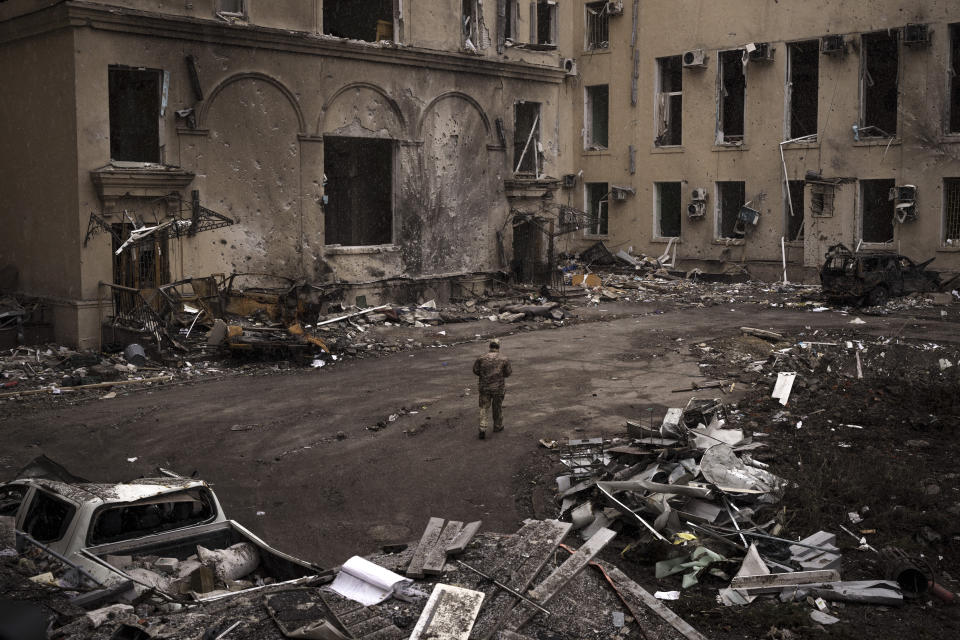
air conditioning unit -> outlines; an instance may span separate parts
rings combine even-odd
[[[632,188],[628,187],[624,187],[612,186],[610,194],[610,199],[617,201],[623,201],[627,200],[628,195],[634,195],[636,191]]]
[[[889,199],[895,201],[895,220],[899,223],[903,223],[917,219],[916,202],[916,192],[917,190],[915,185],[902,185],[890,189],[889,195]]]
[[[565,58],[562,65],[565,72],[567,76],[577,76],[577,65],[575,59],[569,58]]]
[[[686,51],[682,57],[682,63],[684,68],[703,68],[707,66],[707,58],[703,49],[693,49],[695,50]]]
[[[576,186],[577,174],[563,174],[563,188],[573,188]]]
[[[927,47],[930,43],[930,32],[928,24],[907,24],[903,30],[903,43],[908,46],[915,47]]]
[[[624,11],[624,8],[622,0],[611,0],[606,3],[606,10],[609,15],[614,15],[616,16],[623,15]]]
[[[691,199],[695,202],[705,202],[707,199],[707,190],[704,188],[695,188],[692,192]]]
[[[829,55],[844,55],[846,52],[846,45],[844,37],[841,33],[834,35],[828,35],[821,38],[821,45],[820,49],[822,54]]]
[[[693,219],[704,218],[706,211],[706,203],[703,201],[696,201],[689,204],[687,209],[688,217]]]
[[[749,60],[757,61],[772,62],[774,59],[774,48],[768,43],[749,43],[743,47]]]

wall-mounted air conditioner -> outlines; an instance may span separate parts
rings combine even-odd
[[[930,32],[928,24],[907,24],[903,29],[903,42],[906,46],[915,47],[927,47],[930,43]]]
[[[889,195],[889,199],[895,201],[895,220],[901,224],[909,221],[913,221],[917,219],[916,201],[916,194],[917,190],[915,185],[902,185],[890,189]]]
[[[611,0],[606,3],[606,10],[608,14],[614,16],[618,16],[623,15],[624,11],[624,6],[622,0]]]
[[[693,49],[695,50],[686,51],[682,56],[682,63],[684,68],[703,68],[707,66],[707,60],[705,52],[703,49]]]
[[[707,190],[704,188],[693,188],[691,198],[695,202],[705,202],[707,199]]]
[[[846,54],[846,45],[844,36],[841,34],[836,34],[821,37],[821,43],[820,52],[826,55],[839,56]]]
[[[573,188],[576,186],[577,178],[577,174],[563,174],[563,188]]]
[[[775,49],[768,43],[749,43],[744,46],[745,56],[745,60],[767,62],[772,62],[774,59],[774,53]]]
[[[571,58],[566,58],[562,60],[562,65],[567,76],[577,76],[577,67],[576,60]]]
[[[704,218],[706,211],[706,203],[702,201],[694,201],[689,204],[687,209],[688,217],[692,219]]]

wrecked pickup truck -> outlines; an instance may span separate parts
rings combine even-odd
[[[54,469],[54,473],[36,473],[37,460],[28,467],[35,471],[0,485],[0,515],[15,517],[18,550],[35,543],[64,560],[104,588],[126,583],[138,594],[154,589],[168,599],[188,596],[200,601],[217,599],[267,584],[308,582],[326,573],[320,567],[275,550],[237,522],[227,519],[216,496],[205,482],[168,473],[170,477],[140,478],[130,482],[114,484],[91,483],[75,477],[48,459],[40,458],[41,466]]]
[[[825,255],[826,259],[820,273],[823,294],[825,298],[838,301],[851,300],[858,305],[880,306],[886,303],[889,298],[916,292],[940,291],[952,281],[942,282],[940,273],[926,268],[935,258],[917,264],[908,257],[893,252],[874,250],[853,252],[842,243],[830,247]]]

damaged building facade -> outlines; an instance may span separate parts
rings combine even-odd
[[[2,213],[11,231],[0,240],[0,258],[9,290],[42,298],[50,310],[57,340],[85,347],[97,346],[99,325],[115,301],[116,286],[147,292],[169,282],[218,273],[263,273],[313,283],[435,282],[434,289],[449,287],[451,277],[503,270],[512,251],[509,198],[539,197],[556,187],[536,175],[558,175],[568,107],[561,101],[565,72],[558,62],[557,4],[551,2],[540,23],[548,43],[514,47],[538,32],[529,25],[531,14],[511,15],[510,30],[492,1],[312,0],[78,1],[8,0],[0,4],[0,139],[4,140]],[[524,171],[515,172],[515,155],[523,154]],[[379,294],[363,288],[371,302]]]
[[[889,0],[861,5],[748,1],[732,7],[696,0],[674,2],[554,0],[194,0],[6,0],[0,3],[0,139],[4,140],[2,214],[9,232],[0,237],[1,288],[44,300],[58,341],[92,348],[120,288],[147,291],[182,279],[220,273],[268,274],[314,284],[343,283],[345,303],[383,301],[400,283],[443,296],[464,280],[505,271],[524,281],[551,280],[559,253],[577,253],[600,239],[611,249],[660,256],[668,246],[678,268],[720,272],[743,266],[756,278],[780,279],[785,259],[791,280],[811,279],[832,244],[892,249],[923,259],[937,255],[936,269],[960,272],[960,17],[955,5],[929,0],[905,8]]]

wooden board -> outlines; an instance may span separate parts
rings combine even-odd
[[[423,565],[423,573],[427,575],[437,575],[442,573],[447,557],[447,547],[457,536],[463,528],[463,523],[459,521],[448,521],[439,537],[433,549],[427,555]]]
[[[418,546],[411,559],[406,571],[407,576],[413,578],[424,578],[423,565],[427,556],[435,547],[443,528],[444,520],[441,518],[431,517],[423,533]]]

